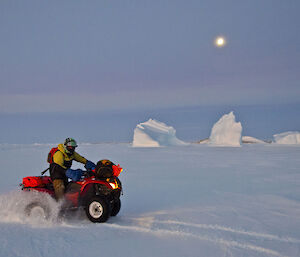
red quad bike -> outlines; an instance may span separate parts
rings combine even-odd
[[[88,218],[92,222],[106,222],[110,216],[115,216],[119,213],[121,206],[120,197],[122,193],[122,184],[118,177],[118,176],[123,169],[118,165],[113,165],[112,167],[114,171],[109,174],[111,175],[103,174],[98,174],[95,170],[97,169],[86,171],[81,180],[76,182],[69,182],[66,188],[65,197],[65,202],[62,207],[62,213],[80,208],[84,209]],[[54,198],[54,191],[52,181],[49,176],[31,176],[23,178],[23,182],[21,185],[23,191],[39,192],[47,194]],[[25,214],[28,216],[34,215],[38,212],[47,220],[50,216],[51,212],[50,207],[42,200],[33,199],[25,208]]]

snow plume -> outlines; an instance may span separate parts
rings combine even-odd
[[[12,192],[4,195],[0,195],[0,222],[9,223],[18,223],[29,224],[33,226],[50,226],[57,222],[58,215],[60,208],[60,203],[58,203],[50,196],[42,193],[36,192],[25,192]],[[29,217],[25,214],[25,210],[27,206],[34,202],[38,202],[48,206],[50,211],[49,215],[51,216],[46,220],[42,217],[37,216],[35,217],[31,215]]]
[[[138,124],[134,130],[134,134],[132,146],[135,147],[156,147],[165,146],[182,145],[186,145],[186,143],[180,140],[176,136],[176,131],[172,126],[168,126],[164,123],[151,119],[143,123]]]
[[[285,133],[276,134],[272,137],[274,137],[275,143],[280,144],[300,144],[300,132],[283,132]]]
[[[230,114],[226,114],[221,117],[218,122],[216,122],[212,128],[210,136],[209,141],[208,143],[212,145],[225,146],[240,146],[241,144],[241,137],[242,127],[240,122],[236,122],[235,119],[233,112],[228,113]]]

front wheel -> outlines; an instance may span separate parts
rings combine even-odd
[[[110,215],[110,210],[109,205],[106,200],[102,197],[97,196],[93,197],[88,201],[85,209],[87,217],[89,218],[89,220],[95,223],[99,223],[106,222],[108,219]]]

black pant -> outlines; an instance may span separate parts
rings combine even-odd
[[[59,165],[55,163],[51,163],[53,164],[50,164],[50,176],[52,180],[52,181],[56,179],[61,179],[63,180],[66,185],[68,181],[68,180],[66,176],[66,169],[65,169]]]

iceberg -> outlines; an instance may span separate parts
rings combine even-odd
[[[242,136],[242,143],[249,144],[255,144],[253,143],[264,144],[268,142],[249,136]]]
[[[176,136],[176,130],[171,126],[167,126],[165,123],[157,121],[153,119],[149,119],[148,121],[138,124],[134,130],[134,133],[132,145],[134,147],[154,147],[167,146],[188,145],[183,141],[179,140]]]
[[[212,145],[223,146],[241,146],[241,137],[242,127],[240,122],[236,122],[235,119],[233,112],[229,112],[231,113],[223,115],[217,122],[216,122],[212,128],[208,144]]]
[[[290,132],[286,132],[278,134],[273,135],[274,139],[274,142],[278,144],[300,144],[300,132],[296,132],[288,131]]]

